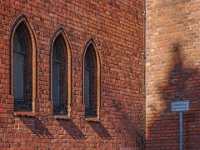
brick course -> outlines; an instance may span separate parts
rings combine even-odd
[[[144,92],[144,58],[143,54],[144,46],[143,30],[144,26],[144,19],[142,15],[144,10],[144,4],[143,0],[114,0],[110,1],[104,0],[37,0],[0,0],[0,82],[0,149],[82,149],[105,149],[109,150],[114,149],[141,149],[144,138],[144,112],[145,108],[143,92]],[[24,13],[35,35],[37,54],[36,53],[37,61],[36,66],[37,78],[35,105],[35,112],[30,114],[14,113],[14,101],[10,83],[11,73],[10,69],[11,47],[10,39],[15,20]],[[50,84],[50,75],[49,71],[50,65],[50,55],[51,43],[54,33],[62,27],[71,44],[72,60],[72,93],[70,107],[71,107],[70,118],[64,118],[64,120],[60,120],[53,117],[53,103],[51,99]],[[101,103],[99,113],[99,122],[85,121],[85,110],[83,102],[83,90],[82,86],[83,74],[83,59],[84,47],[91,38],[94,42],[100,55],[101,67]]]

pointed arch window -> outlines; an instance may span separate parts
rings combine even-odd
[[[13,55],[13,86],[14,102],[15,110],[32,110],[32,67],[31,48],[31,42],[30,37],[26,28],[24,24],[20,24],[17,28],[14,34],[13,45],[14,50]]]
[[[85,113],[86,117],[98,117],[98,114],[100,102],[100,78],[99,80],[100,74],[99,76],[100,70],[99,58],[92,43],[87,48],[85,53],[84,64],[84,95]]]
[[[53,48],[52,59],[52,95],[54,107],[53,106],[53,111],[54,115],[65,115],[67,114],[68,98],[68,76],[68,72],[67,67],[68,69],[67,59],[66,49],[67,49],[63,38],[60,34],[55,40]]]

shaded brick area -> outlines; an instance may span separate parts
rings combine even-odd
[[[144,111],[145,109],[143,91],[144,93],[144,59],[143,52],[144,48],[143,35],[144,21],[143,15],[144,5],[142,0],[108,0],[39,0],[35,1],[29,0],[0,0],[0,94],[0,149],[70,149],[74,150],[83,149],[142,149],[142,144],[144,141]],[[11,47],[10,38],[15,19],[23,14],[26,16],[35,35],[37,53],[32,56],[37,58],[36,69],[37,76],[35,81],[37,84],[35,92],[34,107],[35,112],[32,113],[14,112],[14,99],[11,91],[10,78],[10,65]],[[67,101],[70,102],[70,116],[56,119],[53,115],[53,103],[51,99],[50,84],[50,57],[51,41],[55,33],[61,26],[71,43],[72,61],[72,84],[71,88],[72,99]],[[100,55],[101,67],[101,98],[99,112],[99,120],[92,122],[85,120],[85,107],[83,104],[83,56],[85,44],[92,38]]]
[[[177,0],[173,1],[169,1],[147,0],[146,3],[147,13],[146,20],[146,53],[147,57],[146,64],[146,145],[147,149],[179,149],[179,113],[171,113],[171,101],[182,99],[188,99],[191,103],[189,112],[183,113],[184,118],[183,123],[183,149],[191,150],[200,148],[199,137],[200,132],[199,119],[200,72],[199,67],[199,58],[200,54],[199,47],[199,10],[200,0],[187,0],[181,1]]]

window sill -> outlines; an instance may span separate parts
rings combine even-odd
[[[89,118],[85,118],[85,121],[90,122],[100,122],[99,118],[93,117]]]
[[[52,117],[56,119],[59,120],[70,120],[70,117],[67,115],[56,115]]]
[[[35,117],[35,113],[31,112],[21,111],[15,111],[14,114],[16,116],[22,116],[31,117]]]

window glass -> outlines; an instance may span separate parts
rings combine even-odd
[[[16,32],[14,38],[14,98],[18,100],[24,100],[24,79],[23,81],[24,75],[24,69],[23,71],[24,63],[24,56],[21,42],[23,42],[22,39],[19,38],[18,32]]]
[[[84,101],[86,109],[89,109],[90,107],[91,96],[90,93],[90,88],[91,84],[90,86],[91,82],[90,84],[91,80],[91,64],[90,57],[88,53],[86,53],[85,61],[85,65],[84,78]]]
[[[14,36],[14,51],[17,52],[23,52],[22,45],[23,44],[19,43],[24,41],[20,41],[19,33],[17,31]]]
[[[55,105],[59,105],[61,102],[61,68],[62,62],[61,51],[61,47],[59,43],[58,38],[55,42],[55,43],[53,51],[53,100]]]
[[[33,71],[32,66],[32,45],[31,40],[32,42],[28,29],[24,23],[21,23],[16,29],[14,34],[13,41],[13,57],[11,58],[12,62],[13,75],[12,77],[13,81],[13,85],[14,105],[14,109],[17,111],[21,111],[19,110],[26,111],[31,111],[32,107],[32,80]]]
[[[86,108],[90,108],[90,70],[86,69],[85,68],[85,72],[84,81],[85,82],[84,84],[85,88],[84,86],[84,99]]]
[[[53,108],[53,114],[56,115],[67,115],[68,111],[67,112],[68,104],[68,86],[70,82],[69,80],[68,82],[68,69],[70,69],[67,62],[68,61],[67,57],[68,57],[67,53],[67,49],[63,38],[62,35],[59,35],[56,39],[53,46],[52,57],[52,92]]]
[[[60,103],[60,64],[57,62],[53,62],[53,98],[54,104],[59,105]]]

